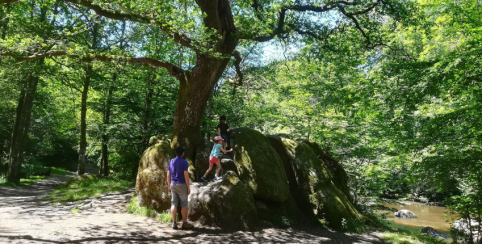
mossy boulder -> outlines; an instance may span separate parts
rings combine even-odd
[[[301,211],[291,196],[285,202],[279,202],[265,201],[261,199],[255,199],[255,203],[258,213],[258,217],[260,220],[269,222],[274,225],[280,227],[289,227],[294,226],[299,223],[304,223],[310,221],[310,217]]]
[[[212,148],[214,144],[211,141],[207,140],[202,140],[204,141],[197,145],[196,149],[195,162],[194,164],[195,170],[197,174],[194,181],[201,181],[200,177],[202,176],[209,167],[209,159]],[[214,170],[209,173],[208,178],[213,178],[214,176],[215,170]]]
[[[190,185],[191,193],[189,196],[189,201],[188,218],[192,221],[197,221],[203,225],[218,226],[228,230],[254,230],[258,224],[258,219],[253,197],[250,188],[239,179],[234,172],[228,171],[221,181],[206,183],[195,182]]]
[[[258,198],[270,201],[282,202],[288,199],[289,195],[289,190],[287,180],[282,163],[277,153],[271,146],[266,136],[255,130],[247,128],[240,128],[234,130],[231,134],[234,144],[234,161],[238,169],[240,179],[247,184],[252,191],[254,196]]]
[[[171,197],[168,191],[167,182],[168,165],[171,159],[175,157],[175,152],[171,149],[169,141],[162,141],[150,147],[144,152],[140,161],[136,183],[136,187],[135,187],[138,198],[139,205],[149,207],[159,212],[165,211],[165,210],[170,208]]]
[[[319,217],[324,217],[331,226],[338,229],[342,229],[344,223],[362,222],[362,217],[348,198],[345,193],[336,187],[332,180],[332,176],[328,168],[318,157],[309,145],[288,139],[275,136],[269,136],[270,143],[282,159],[289,182],[290,191],[300,208],[307,208],[311,209],[313,214]]]
[[[340,190],[344,192],[348,199],[353,203],[353,199],[351,195],[350,190],[348,186],[348,177],[346,172],[342,165],[336,160],[326,151],[324,150],[316,143],[308,141],[303,141],[303,143],[309,146],[315,153],[328,169],[331,173],[333,182]]]

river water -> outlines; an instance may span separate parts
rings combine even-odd
[[[399,225],[412,226],[417,226],[422,227],[429,226],[440,231],[449,232],[451,223],[446,220],[445,217],[448,213],[448,209],[444,207],[434,206],[430,206],[424,205],[420,203],[414,202],[404,202],[404,204],[396,203],[386,203],[382,205],[397,209],[397,210],[406,209],[411,211],[418,217],[412,219],[394,218],[394,212],[386,211],[378,211],[379,214],[386,214],[388,222],[389,220]]]

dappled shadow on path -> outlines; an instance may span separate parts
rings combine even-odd
[[[17,236],[0,235],[0,241],[2,238],[19,243],[30,243],[34,242],[43,243],[157,243],[161,242],[202,243],[220,242],[239,243],[264,243],[268,242],[273,243],[333,243],[346,244],[353,243],[383,243],[379,238],[373,235],[359,235],[353,236],[335,232],[328,236],[320,236],[314,235],[298,230],[278,230],[272,229],[262,230],[258,232],[225,232],[214,229],[197,228],[189,231],[172,231],[165,226],[161,227],[154,232],[142,230],[145,226],[141,224],[137,226],[130,225],[126,227],[115,225],[85,227],[82,231],[86,235],[82,238],[74,238],[70,239],[64,238],[35,238],[29,235]],[[116,228],[116,230],[108,231],[112,228]],[[136,229],[141,228],[141,231]]]
[[[2,191],[6,188],[0,188],[0,243],[201,243],[223,242],[238,243],[255,242],[302,243],[384,243],[374,233],[358,235],[336,232],[315,228],[291,229],[263,228],[255,232],[227,232],[219,229],[199,226],[190,231],[178,230],[172,230],[168,224],[163,224],[152,218],[142,217],[126,213],[126,207],[134,190],[130,189],[124,192],[104,194],[101,198],[96,198],[54,206],[49,202],[41,200],[41,196],[48,194],[52,189],[66,179],[57,179],[38,183],[31,187],[19,188],[12,190]],[[73,209],[81,212],[77,213]]]

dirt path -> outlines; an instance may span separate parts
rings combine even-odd
[[[56,187],[66,181],[71,175],[55,176],[41,181],[27,187],[0,187],[0,243],[209,243],[213,242],[258,243],[270,242],[285,243],[383,243],[375,232],[362,235],[354,235],[317,229],[313,230],[302,230],[265,228],[257,232],[224,232],[218,229],[198,227],[191,231],[172,230],[168,224],[161,223],[151,218],[142,217],[126,213],[125,208],[133,192],[133,188],[124,192],[112,194],[106,194],[99,198],[90,199],[81,205],[64,205],[52,206],[51,202],[40,200]],[[73,213],[72,208],[81,209],[80,213]]]

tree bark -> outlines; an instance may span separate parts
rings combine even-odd
[[[92,69],[92,65],[89,63],[85,69],[86,75],[84,80],[81,103],[81,115],[80,138],[80,143],[78,163],[78,172],[77,170],[78,175],[82,175],[85,173],[86,153],[87,142],[86,139],[86,119],[87,105],[88,91],[90,83]]]
[[[26,140],[28,139],[28,133],[30,122],[33,103],[39,80],[39,77],[34,74],[31,74],[25,83],[19,98],[14,125],[12,129],[12,133],[9,160],[9,166],[7,174],[7,181],[18,184],[20,181],[21,166],[23,162],[23,154]]]
[[[180,80],[180,84],[175,113],[175,119],[173,127],[173,136],[171,146],[173,148],[180,146],[186,147],[186,151],[185,155],[189,158],[194,151],[195,147],[202,141],[201,130],[201,123],[205,108],[214,86],[218,81],[227,65],[229,60],[225,59],[214,59],[200,53],[197,58],[197,65],[193,68],[192,72],[186,75],[184,80]]]
[[[153,82],[154,81],[150,80],[154,78],[149,77],[148,86],[148,90],[146,94],[144,114],[143,123],[142,128],[141,126],[143,136],[141,140],[141,153],[145,150],[146,150],[148,146],[149,138],[148,132],[149,126],[150,111],[151,109],[154,90],[153,86]]]
[[[209,54],[198,53],[195,67],[189,72],[184,72],[183,76],[179,78],[180,86],[176,105],[175,116],[171,146],[173,148],[180,146],[186,147],[185,157],[194,161],[194,157],[196,146],[202,141],[201,130],[200,131],[203,114],[208,100],[215,85],[219,80],[229,61],[229,59],[239,42],[239,37],[234,24],[233,15],[228,0],[199,0],[197,2],[202,12],[206,14],[203,21],[206,27],[214,29],[223,37],[218,40],[215,51],[225,55],[225,58],[216,58]]]

